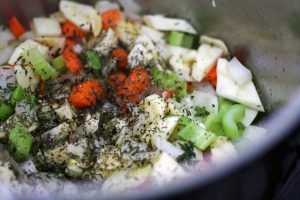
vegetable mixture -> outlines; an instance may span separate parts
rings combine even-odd
[[[265,111],[254,84],[251,72],[238,58],[231,56],[224,42],[219,39],[203,35],[199,36],[194,27],[186,20],[166,17],[162,15],[141,15],[121,8],[119,4],[102,1],[93,6],[62,0],[59,5],[59,11],[47,17],[38,17],[33,19],[30,30],[14,16],[8,22],[8,27],[2,27],[0,34],[0,138],[2,150],[8,153],[13,158],[1,161],[0,172],[13,169],[13,173],[5,173],[12,181],[23,175],[27,179],[40,179],[45,176],[61,180],[77,180],[92,181],[99,184],[98,190],[114,194],[133,189],[140,189],[146,186],[160,187],[168,183],[187,178],[191,172],[205,173],[207,169],[233,160],[238,157],[237,146],[243,141],[253,142],[266,133],[264,129],[251,125],[258,113]]]

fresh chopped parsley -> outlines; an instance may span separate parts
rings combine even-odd
[[[191,142],[187,142],[189,143],[184,144],[181,146],[184,151],[184,153],[176,158],[176,161],[180,163],[184,162],[188,162],[189,161],[196,156],[194,150],[194,144]]]

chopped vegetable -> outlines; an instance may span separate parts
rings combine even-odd
[[[185,127],[180,130],[177,134],[180,136],[184,139],[191,142],[198,148],[202,150],[204,150],[210,146],[214,141],[216,139],[216,135],[206,130],[199,127],[199,126],[192,122],[186,123],[185,121]]]
[[[241,105],[239,105],[235,104],[237,105],[232,105],[224,115],[222,119],[222,123],[226,136],[233,140],[235,140],[239,138],[240,136],[237,123],[239,123],[245,116],[245,107]]]
[[[185,35],[184,33],[176,31],[172,31],[170,34],[168,41],[169,44],[172,45],[181,46]]]
[[[76,86],[72,89],[72,92],[69,97],[69,100],[73,106],[80,109],[85,108],[91,106],[96,103],[97,99],[100,97],[104,96],[104,92],[99,82],[95,80],[90,80],[92,81],[87,81],[80,84]]]
[[[137,67],[133,69],[133,70],[130,74],[126,79],[123,86],[118,93],[126,96],[127,95],[133,95],[138,94],[144,91],[150,87],[151,85],[150,73],[143,67]]]
[[[116,9],[111,9],[113,10],[108,10],[104,12],[101,14],[102,20],[102,29],[104,30],[108,30],[110,28],[115,28],[117,24],[121,19],[121,14],[120,10]]]
[[[264,110],[262,103],[260,99],[257,91],[253,82],[254,81],[251,81],[245,85],[241,86],[237,85],[235,82],[228,73],[228,61],[225,59],[220,59],[218,60],[217,69],[217,75],[218,79],[217,82],[216,91],[218,96],[226,98],[244,105],[256,110],[261,111],[263,112]]]
[[[81,28],[82,30],[86,32],[90,31],[91,28],[93,28],[93,23],[95,23],[95,19],[91,16],[96,16],[97,12],[92,6],[86,5],[79,3],[71,1],[69,1],[61,0],[59,6],[60,10],[68,20],[75,24],[76,26]]]
[[[59,55],[61,56],[58,56],[52,60],[52,64],[55,69],[59,72],[63,72],[66,68],[66,66],[64,62],[64,58],[63,55]]]
[[[196,30],[194,29],[192,25],[185,20],[182,19],[168,18],[161,15],[146,15],[145,17],[144,15],[144,20],[147,25],[154,28],[155,29],[163,31],[179,31],[194,34],[196,34]]]
[[[62,32],[61,29],[59,22],[54,19],[41,17],[37,17],[39,18],[34,18],[33,21],[35,31],[38,36],[60,36]]]
[[[8,64],[13,65],[20,64],[24,64],[24,60],[23,57],[26,52],[30,49],[36,48],[40,51],[44,58],[47,58],[49,52],[49,48],[43,45],[39,44],[39,43],[29,39],[28,39],[22,43],[18,46],[16,48],[13,53],[8,62]]]
[[[179,101],[187,95],[187,82],[182,82],[182,84],[180,86],[176,88],[175,92],[175,96],[178,101]]]
[[[62,26],[62,32],[65,37],[74,38],[78,38],[80,39],[84,37],[85,36],[85,32],[77,26],[70,21],[66,21]]]
[[[8,21],[8,25],[13,34],[17,37],[21,36],[22,34],[26,32],[25,28],[23,26],[17,18],[15,15],[14,17],[10,18],[9,23]]]
[[[13,92],[12,93],[10,101],[14,106],[16,103],[25,99],[25,92],[24,88],[20,85],[17,85],[17,86]]]
[[[68,48],[63,51],[64,62],[66,66],[71,72],[73,74],[78,74],[82,67],[82,66],[81,62],[79,58],[75,52],[72,48]]]
[[[13,108],[9,105],[4,103],[1,103],[0,108],[0,122],[4,122],[13,112]]]
[[[48,63],[41,53],[38,48],[31,48],[33,49],[29,49],[24,55],[24,57],[28,63],[30,63],[38,74],[45,80],[52,79],[50,78],[55,78],[58,74],[56,70]]]
[[[30,152],[32,143],[32,137],[30,133],[23,127],[21,125],[17,125],[12,129],[10,130],[9,135],[9,142],[14,150],[13,154],[15,159],[18,161],[22,161],[26,160]]]
[[[128,55],[126,51],[124,49],[120,48],[117,48],[112,51],[112,53],[113,55],[117,61],[117,65],[120,70],[124,70],[127,67],[128,63]]]
[[[213,67],[210,71],[204,78],[204,79],[208,81],[215,87],[216,87],[217,83],[217,72],[216,67]]]
[[[197,81],[202,81],[205,76],[211,71],[217,62],[218,58],[220,58],[222,55],[222,49],[205,44],[202,44],[199,48],[197,53],[196,60],[192,67],[192,77]]]
[[[195,36],[191,34],[185,34],[182,42],[181,45],[183,47],[191,49],[194,47]]]
[[[171,89],[175,90],[176,88],[182,84],[182,80],[173,72],[165,72],[160,70],[156,67],[153,67],[150,72],[152,76],[152,81],[153,81],[155,85],[164,89]]]
[[[90,50],[87,50],[83,52],[83,54],[86,60],[86,62],[89,68],[94,69],[92,70],[100,71],[102,69],[102,65],[101,58],[98,52]]]

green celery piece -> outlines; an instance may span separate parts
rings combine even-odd
[[[90,50],[85,50],[87,51],[83,51],[85,52],[83,53],[86,59],[86,62],[89,68],[93,69],[98,71],[102,69],[102,65],[101,58],[98,52]]]
[[[182,137],[184,139],[193,143],[194,143],[195,146],[200,149],[203,150],[207,149],[214,141],[216,139],[216,135],[204,129],[202,129],[198,126],[192,122],[189,124],[178,133],[178,135]]]
[[[218,136],[220,136],[224,135],[224,131],[222,125],[219,121],[219,115],[216,113],[212,113],[206,118],[205,122],[206,128],[207,130],[212,132],[214,133]]]
[[[196,116],[205,116],[209,115],[209,112],[204,108],[199,106],[195,106],[194,110],[196,111]]]
[[[13,154],[15,159],[20,162],[25,160],[27,159],[31,149],[32,143],[32,137],[30,133],[23,127],[21,125],[17,125],[9,131],[9,142],[11,146],[12,146],[14,150]]]
[[[64,61],[63,55],[61,55],[57,57],[52,60],[52,64],[55,69],[60,72],[62,72],[67,69],[65,64]]]
[[[181,83],[182,85],[182,80],[173,72],[165,72],[160,70],[156,67],[153,67],[150,71],[152,78],[153,81],[155,85],[164,89],[176,89]]]
[[[181,32],[176,31],[172,31],[169,36],[168,41],[168,42],[170,45],[181,46],[182,43],[185,36],[185,34]]]
[[[33,95],[31,95],[30,98],[30,110],[31,110],[35,107],[36,103],[36,97]]]
[[[245,116],[245,106],[238,104],[237,104],[230,106],[230,107],[226,113],[224,113],[224,115],[222,119],[222,125],[226,136],[232,140],[235,140],[239,138],[240,136],[237,123],[238,124]]]
[[[11,116],[13,112],[13,109],[10,105],[3,103],[0,105],[0,122],[4,122],[7,118]]]
[[[45,80],[46,80],[57,77],[58,73],[57,72],[46,60],[38,49],[39,48],[33,48],[31,49],[30,49],[23,55],[25,59],[28,63],[32,65],[32,66],[36,72],[38,74]]]
[[[23,87],[19,85],[17,85],[17,86],[13,92],[12,93],[10,101],[14,106],[17,102],[19,102],[25,99],[25,91]]]
[[[180,101],[181,99],[187,95],[187,82],[184,82],[180,85],[182,86],[180,86],[175,90],[175,94],[176,100]]]
[[[181,44],[181,46],[187,48],[191,49],[195,46],[194,45],[195,36],[190,34],[185,34]]]
[[[226,100],[223,100],[218,102],[219,106],[218,116],[218,120],[221,124],[222,122],[222,120],[224,115],[228,110],[232,104],[232,103]]]

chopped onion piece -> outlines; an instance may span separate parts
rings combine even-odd
[[[157,148],[162,151],[170,155],[171,157],[176,158],[184,153],[185,152],[181,149],[175,146],[169,142],[165,139],[160,136],[157,136],[156,139],[156,143],[155,143]]]
[[[214,38],[204,35],[200,37],[200,43],[202,44],[206,44],[214,46],[222,49],[223,51],[223,56],[229,56],[229,51],[227,47],[223,41],[219,39]]]

